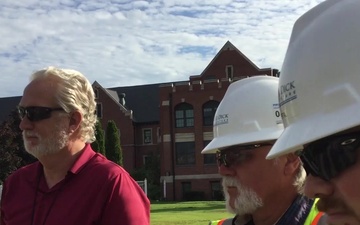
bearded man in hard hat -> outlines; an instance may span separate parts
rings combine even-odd
[[[236,225],[288,225],[317,224],[322,215],[315,209],[313,200],[301,195],[304,180],[306,175],[298,156],[292,153],[277,158],[273,160],[266,160],[265,158],[273,144],[283,131],[283,126],[278,107],[278,78],[267,76],[257,76],[236,81],[230,85],[215,114],[214,123],[214,138],[201,153],[216,153],[219,168],[219,172],[222,177],[222,183],[226,201],[226,207],[229,212],[236,214],[235,218],[213,222],[209,224]]]
[[[360,106],[360,0],[330,0],[322,3],[312,9],[299,18],[295,23],[281,72],[279,84],[279,98],[281,113],[285,126],[284,132],[279,138],[268,155],[269,159],[294,152],[300,155],[308,174],[305,186],[305,195],[320,198],[318,202],[318,209],[326,212],[328,225],[360,224],[360,118],[359,114]]]

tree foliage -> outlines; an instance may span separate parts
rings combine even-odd
[[[1,167],[0,172],[0,183],[2,183],[6,178],[9,175],[14,171],[23,166],[36,161],[36,159],[25,151],[23,143],[21,131],[19,127],[20,121],[19,117],[16,111],[12,111],[7,120],[3,121],[0,127],[0,163]]]
[[[149,199],[153,200],[157,200],[161,199],[161,193],[160,172],[160,158],[159,154],[152,154],[147,161],[146,165],[143,166],[134,170],[131,174],[132,177],[136,180],[144,180],[146,177],[148,184],[148,195]]]
[[[105,148],[105,142],[104,131],[103,129],[100,121],[97,121],[96,125],[95,126],[95,131],[96,141],[95,141],[92,143],[91,144],[92,149],[97,152],[105,156],[106,155]]]
[[[122,151],[120,143],[120,133],[118,128],[113,120],[109,120],[107,124],[105,139],[105,147],[106,157],[110,160],[122,166],[123,164],[123,160]]]

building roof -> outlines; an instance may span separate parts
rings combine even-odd
[[[160,84],[147,84],[149,85],[129,86],[125,87],[121,87],[107,88],[107,90],[114,91],[116,91],[118,96],[125,94],[125,107],[133,111],[134,121],[140,123],[146,123],[159,122],[160,120],[159,113],[160,115],[159,102],[159,89]]]
[[[125,87],[121,87],[107,88],[108,93],[117,101],[119,102],[120,100],[119,96],[124,93],[125,95],[125,107],[133,111],[134,117],[134,122],[142,123],[146,123],[159,122],[159,84],[150,84],[149,85],[129,86]],[[0,114],[0,122],[5,121],[13,110],[15,110],[21,99],[21,96],[14,97],[10,97],[0,98],[0,103],[1,107]]]

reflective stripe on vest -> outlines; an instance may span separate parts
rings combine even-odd
[[[210,220],[209,225],[217,225],[220,220],[216,220],[218,221],[211,221]]]
[[[315,199],[314,203],[313,204],[305,222],[304,225],[320,225],[325,224],[323,219],[322,221],[321,219],[324,215],[324,213],[323,212],[319,212],[316,206],[316,204],[319,199]]]
[[[225,219],[214,221],[212,221],[208,224],[211,225],[231,225],[232,223],[233,218],[228,218],[230,219]]]

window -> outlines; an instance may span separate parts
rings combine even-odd
[[[191,190],[191,182],[182,182],[182,192],[184,193],[192,191]]]
[[[99,97],[99,93],[98,89],[94,89],[94,93],[95,99],[98,99]]]
[[[151,144],[152,142],[152,129],[150,128],[146,128],[148,129],[143,129],[143,143],[146,144]]]
[[[218,163],[216,161],[216,154],[205,154],[203,155],[204,157],[204,164],[214,164]],[[204,141],[203,144],[204,142],[204,147],[208,145],[211,142],[209,141]]]
[[[211,188],[211,198],[214,200],[216,200],[220,201],[225,199],[224,198],[220,182],[218,181],[212,181],[210,182]]]
[[[96,108],[95,114],[96,114],[98,118],[102,118],[102,104],[101,103],[97,103]]]
[[[143,165],[146,167],[144,168],[149,168],[149,167],[151,164],[151,155],[144,155],[143,158]]]
[[[157,143],[160,143],[161,141],[161,131],[159,126],[157,129]]]
[[[219,102],[212,100],[203,104],[203,125],[206,126],[213,126],[213,122],[216,111],[219,104]]]
[[[187,195],[185,194],[191,192],[191,182],[183,182],[181,183],[182,189],[183,198],[185,198],[183,197]]]
[[[204,154],[204,164],[216,164],[216,154]]]
[[[226,68],[226,74],[227,78],[232,79],[233,79],[233,65],[227,65]]]
[[[194,116],[193,109],[192,105],[191,105],[187,103],[181,103],[175,107],[175,127],[179,128],[186,127],[193,127],[194,125]]]
[[[175,142],[176,160],[176,164],[179,165],[191,165],[195,164],[195,142],[177,142],[176,144]]]

